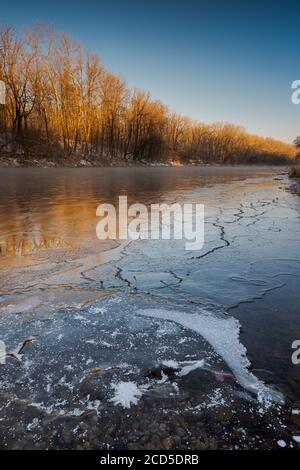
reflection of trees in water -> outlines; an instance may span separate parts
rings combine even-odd
[[[215,184],[239,179],[249,176],[250,169],[211,168],[188,167],[172,168],[167,167],[155,168],[64,169],[32,169],[0,170],[0,228],[1,254],[22,254],[31,252],[44,247],[75,245],[79,242],[97,242],[96,225],[99,219],[96,215],[97,206],[102,203],[111,203],[118,209],[119,195],[127,195],[129,205],[138,202],[148,205],[165,201],[175,202],[186,197],[187,192],[193,190],[197,191],[197,202],[201,194],[201,190]],[[264,174],[269,170],[253,169],[255,175]]]
[[[54,237],[49,237],[45,235],[38,235],[25,234],[21,235],[9,235],[0,239],[0,256],[21,256],[28,255],[32,253],[36,252],[42,249],[57,248],[66,248],[70,247],[70,244],[61,239]]]
[[[43,248],[68,246],[76,239],[97,239],[95,230],[98,219],[96,215],[96,209],[100,203],[108,202],[118,207],[119,194],[127,194],[129,202],[141,199],[151,190],[155,193],[160,192],[168,180],[164,177],[150,178],[142,171],[110,170],[88,171],[79,169],[79,172],[75,170],[43,171],[20,170],[15,172],[4,172],[0,182],[0,194],[1,198],[0,211],[0,251],[2,255],[25,255]]]

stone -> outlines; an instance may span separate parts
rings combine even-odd
[[[172,438],[170,437],[168,437],[163,440],[163,445],[164,449],[168,450],[172,449],[174,443]]]

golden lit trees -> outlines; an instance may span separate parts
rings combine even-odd
[[[152,100],[149,93],[136,89],[131,91],[122,79],[109,71],[101,64],[98,56],[87,51],[78,43],[65,34],[57,34],[52,26],[36,25],[19,37],[10,26],[0,30],[0,79],[6,83],[6,109],[1,111],[2,126],[1,132],[11,133],[12,151],[21,145],[25,153],[53,154],[68,157],[85,157],[96,161],[113,159],[154,160],[171,159],[211,163],[283,162],[296,156],[296,150],[294,146],[272,139],[247,134],[240,126],[227,123],[204,124],[170,111],[160,100]]]
[[[12,28],[8,27],[0,30],[0,52],[1,74],[6,86],[6,107],[11,119],[11,126],[14,134],[19,137],[23,130],[27,128],[28,118],[34,109],[35,99],[33,85],[35,79],[32,66],[34,58],[33,53],[25,48],[24,40],[17,39]]]

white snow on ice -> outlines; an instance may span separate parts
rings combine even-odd
[[[133,405],[137,404],[138,401],[142,394],[142,392],[134,382],[127,382],[121,381],[112,385],[112,386],[115,391],[115,393],[111,400],[115,405],[120,405],[125,408],[129,408]]]
[[[208,400],[202,404],[197,407],[201,409],[203,408],[210,409],[216,408],[220,406],[225,406],[227,402],[223,396],[222,393],[222,388],[218,388],[213,391],[213,392],[208,398]]]
[[[204,359],[201,360],[187,361],[182,361],[178,362],[174,360],[165,360],[161,362],[164,366],[172,368],[179,371],[177,376],[182,377],[199,368],[203,368],[205,363]]]
[[[231,369],[240,385],[249,391],[256,394],[259,401],[267,405],[272,402],[283,403],[284,401],[282,394],[269,388],[252,373],[249,370],[250,363],[246,355],[246,349],[241,343],[239,339],[240,329],[240,323],[235,318],[218,315],[205,311],[197,313],[189,313],[182,311],[163,309],[139,309],[138,313],[144,316],[172,321],[198,333],[209,342],[214,349],[224,360]]]
[[[184,365],[183,366],[178,375],[181,377],[182,377],[199,368],[203,368],[205,363],[204,359],[200,360],[194,361],[188,361],[180,362],[180,365]]]
[[[37,426],[38,428],[39,422],[38,418],[34,418],[32,422],[27,425],[27,431],[33,431]]]
[[[173,360],[165,360],[161,362],[163,363],[162,364],[166,366],[167,367],[169,367],[175,369],[179,369],[179,363],[177,361]]]
[[[94,306],[90,307],[89,311],[94,314],[103,314],[107,312],[107,309],[104,307],[103,307]]]
[[[282,448],[285,448],[287,444],[286,443],[284,440],[281,440],[277,441],[278,446]]]

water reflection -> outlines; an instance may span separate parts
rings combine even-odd
[[[128,195],[128,205],[137,202],[146,204],[157,203],[168,198],[173,202],[183,199],[186,192],[196,189],[197,193],[195,197],[199,199],[199,190],[221,182],[224,183],[245,178],[251,173],[257,176],[272,173],[272,169],[234,168],[212,168],[183,167],[179,168],[135,168],[89,169],[0,169],[0,256],[14,256],[27,255],[42,249],[55,248],[66,248],[70,246],[97,243],[95,228],[98,220],[95,214],[97,206],[101,203],[107,202],[118,206],[118,196],[124,194]]]
[[[36,252],[42,249],[59,248],[65,248],[70,247],[70,244],[63,240],[56,237],[49,237],[44,234],[40,234],[36,235],[27,233],[22,235],[8,235],[1,238],[0,243],[0,256],[23,256],[31,254]]]

